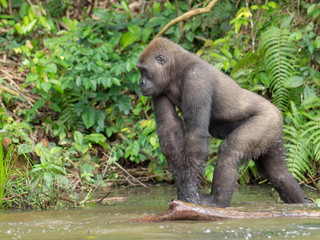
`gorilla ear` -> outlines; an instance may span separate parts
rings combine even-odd
[[[166,61],[165,55],[164,57],[162,54],[158,53],[155,58],[156,58],[157,61],[162,65],[164,65]]]

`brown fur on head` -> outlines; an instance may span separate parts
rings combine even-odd
[[[171,81],[172,71],[174,67],[175,59],[175,54],[178,49],[183,49],[180,46],[174,43],[167,39],[160,37],[153,40],[145,49],[141,54],[138,62],[136,66],[141,71],[140,86],[141,92],[146,96],[157,96],[162,93]]]
[[[163,53],[161,54],[169,53],[170,50],[170,45],[174,44],[173,43],[165,38],[159,37],[158,37],[153,40],[150,43],[141,54],[139,59],[139,63],[141,64],[145,63],[145,62],[150,56],[154,56],[154,58],[157,53]],[[171,48],[173,51],[174,49],[171,47]]]

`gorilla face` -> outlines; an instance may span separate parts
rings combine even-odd
[[[140,70],[141,76],[139,82],[140,89],[143,95],[146,96],[153,96],[154,94],[155,87],[154,84],[151,79],[153,79],[148,70],[142,66],[140,66],[137,64],[138,69]]]
[[[164,54],[157,52],[150,55],[146,58],[143,52],[136,66],[140,70],[141,76],[139,82],[140,90],[144,96],[153,96],[153,97],[157,96],[163,92],[165,84],[167,77],[162,77],[168,75],[165,66],[167,60]]]
[[[152,82],[146,78],[142,76],[139,81],[140,89],[143,95],[146,96],[153,96],[153,92],[154,86]]]

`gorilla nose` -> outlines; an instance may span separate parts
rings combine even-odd
[[[145,85],[145,79],[142,77],[141,76],[139,83],[141,85]]]

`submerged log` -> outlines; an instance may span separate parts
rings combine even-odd
[[[241,211],[232,209],[222,208],[217,208],[183,202],[178,200],[174,200],[169,203],[169,209],[165,212],[160,214],[134,219],[128,222],[159,222],[168,221],[185,220],[208,221],[214,221],[232,219],[260,218],[281,217],[288,217],[311,218],[320,218],[320,212],[315,210],[298,210],[276,211]]]

